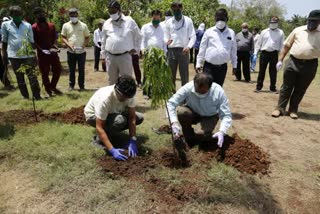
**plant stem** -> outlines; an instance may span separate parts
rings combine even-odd
[[[165,103],[166,111],[168,116],[169,126],[171,130],[171,135],[173,148],[173,152],[176,157],[177,157],[177,154],[175,149],[174,138],[174,134],[172,130],[172,126],[171,119],[169,113],[168,106],[167,108],[167,103]]]
[[[36,109],[35,104],[35,99],[33,95],[32,98],[33,106],[34,114],[36,122],[38,122],[37,117]]]

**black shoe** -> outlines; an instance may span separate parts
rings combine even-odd
[[[261,89],[255,89],[254,93],[255,92],[257,93],[261,92]]]
[[[35,96],[34,99],[37,100],[42,100],[42,98],[39,94],[39,96]]]
[[[269,91],[275,94],[279,94],[279,91],[275,89],[273,90],[269,89],[271,90]]]
[[[55,88],[56,89],[52,89],[52,92],[56,95],[62,95],[63,93],[59,90]]]
[[[79,92],[83,92],[87,90],[85,88],[81,88],[80,87]]]

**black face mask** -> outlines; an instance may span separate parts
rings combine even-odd
[[[39,24],[40,23],[46,22],[46,18],[44,17],[39,17],[38,20]]]
[[[309,20],[307,25],[307,29],[311,31],[315,30],[317,28],[318,24],[318,22],[316,21],[311,21]]]

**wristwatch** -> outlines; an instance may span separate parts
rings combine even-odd
[[[137,137],[136,136],[132,136],[131,139],[135,141],[137,141]]]

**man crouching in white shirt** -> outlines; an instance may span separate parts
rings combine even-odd
[[[181,125],[183,134],[187,143],[191,146],[196,143],[195,132],[191,125],[200,123],[201,130],[196,132],[201,136],[206,137],[211,135],[219,119],[221,120],[219,131],[212,135],[213,138],[218,138],[218,146],[222,147],[224,140],[224,136],[231,125],[232,121],[232,118],[227,98],[221,86],[213,82],[211,75],[204,73],[197,73],[194,79],[182,87],[171,97],[167,103],[172,124],[172,130],[175,137],[179,137],[180,129],[179,122]],[[179,105],[185,102],[185,105],[179,106]]]
[[[97,136],[94,137],[93,144],[98,146],[106,150],[112,155],[114,159],[123,161],[127,159],[128,157],[121,153],[125,150],[118,148],[114,148],[109,137],[124,130],[129,128],[130,139],[127,145],[129,156],[136,157],[138,153],[138,149],[136,143],[137,140],[136,135],[136,126],[142,123],[144,118],[142,114],[135,111],[135,101],[136,87],[135,80],[130,76],[124,75],[119,77],[115,85],[107,86],[100,89],[94,93],[85,107],[84,112],[87,123],[96,128]]]

